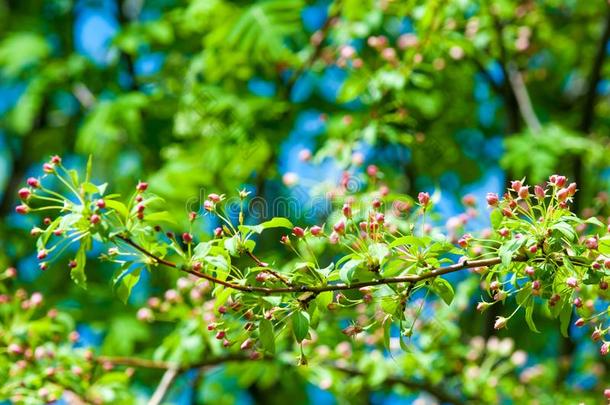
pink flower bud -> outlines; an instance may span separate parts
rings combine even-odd
[[[221,314],[225,314],[227,312],[227,308],[223,305],[222,305],[218,307],[218,312]]]
[[[501,237],[508,237],[510,235],[510,231],[506,228],[501,228],[498,232]]]
[[[377,198],[375,198],[372,203],[372,207],[376,209],[380,208],[382,204],[381,200]]]
[[[430,200],[430,196],[429,193],[425,192],[419,192],[418,196],[418,200],[420,205],[425,208],[429,205]]]
[[[292,231],[292,233],[295,237],[300,238],[304,237],[305,233],[305,232],[302,227],[295,226]]]
[[[212,201],[208,200],[207,200],[203,202],[203,207],[206,211],[211,212],[214,210],[215,206],[215,205]]]
[[[601,280],[599,284],[599,288],[602,290],[607,290],[608,288],[608,282],[605,281],[605,280]]]
[[[100,209],[104,209],[106,206],[106,202],[102,199],[98,199],[96,202],[96,206]]]
[[[579,318],[575,323],[575,326],[580,327],[584,326],[585,324],[585,320],[583,318]]]
[[[221,340],[225,338],[226,334],[227,333],[223,330],[219,331],[215,334],[216,339]]]
[[[378,224],[383,225],[385,221],[385,215],[382,213],[377,213],[375,216],[375,220]]]
[[[139,321],[146,322],[151,322],[154,318],[153,312],[148,308],[144,307],[138,310],[136,316]]]
[[[30,187],[34,188],[38,188],[40,187],[40,183],[39,180],[33,177],[31,177],[27,179],[27,183]]]
[[[610,388],[608,388],[604,390],[604,394],[605,398],[610,399]]]
[[[378,172],[378,167],[375,165],[369,165],[366,170],[368,175],[373,178],[377,176]]]
[[[184,243],[188,244],[192,243],[193,239],[192,235],[190,233],[186,232],[182,234],[182,239]]]
[[[100,215],[94,214],[92,216],[91,214],[90,220],[91,224],[95,225],[99,223],[100,223],[101,219]]]
[[[241,350],[245,350],[249,349],[253,346],[254,342],[251,338],[247,338],[241,345],[240,348]]]
[[[10,343],[7,349],[10,354],[18,355],[23,354],[24,350],[23,349],[20,345],[13,343],[11,345]]]
[[[570,183],[568,187],[567,188],[568,194],[569,196],[573,196],[577,191],[577,184],[575,183]]]
[[[51,163],[56,165],[61,163],[62,161],[61,157],[57,155],[55,155],[51,157]]]
[[[318,237],[316,236],[321,236],[323,232],[323,229],[319,226],[315,225],[310,228],[310,231],[312,235]]]
[[[577,297],[576,297],[573,301],[574,306],[577,308],[581,308],[583,304],[581,298]]]
[[[578,280],[574,277],[568,277],[566,280],[566,285],[571,288],[576,288],[578,285]]]
[[[522,182],[518,180],[511,182],[511,187],[515,192],[519,192],[522,186]]]
[[[585,240],[585,246],[590,249],[595,250],[599,249],[598,248],[598,239],[595,237],[591,237]]]
[[[336,244],[339,242],[340,236],[336,231],[334,231],[330,234],[329,238],[329,242],[332,244]]]
[[[537,290],[539,290],[541,287],[541,282],[538,280],[534,280],[532,283],[532,289]]]
[[[530,253],[534,254],[538,251],[538,247],[537,245],[533,245],[531,246],[530,246],[528,250],[530,251]]]
[[[43,271],[47,270],[48,266],[49,265],[45,262],[41,262],[43,263],[39,263],[39,267],[41,271]]]
[[[29,212],[29,208],[27,205],[23,204],[19,205],[15,208],[15,211],[19,214],[25,215],[26,214]]]
[[[44,250],[40,250],[37,255],[38,260],[42,260],[46,258],[48,255],[47,251],[43,249]]]
[[[569,196],[569,193],[567,189],[563,189],[563,188],[557,191],[557,197],[558,201],[562,202],[566,201]]]
[[[148,187],[148,183],[140,181],[139,181],[136,187],[137,192],[141,193],[142,192],[146,191]]]
[[[523,186],[519,189],[518,194],[521,199],[525,199],[529,198],[529,187],[527,186]]]
[[[55,172],[55,168],[52,164],[46,163],[44,163],[43,166],[43,171],[48,174],[54,173]]]
[[[223,235],[223,231],[221,227],[217,227],[216,229],[215,227],[214,233],[215,237],[219,238],[220,237]]]
[[[304,161],[302,162],[308,161],[311,159],[312,155],[311,151],[308,149],[301,149],[303,150],[299,151],[298,157],[300,161]]]
[[[31,193],[30,189],[24,187],[24,188],[19,189],[18,194],[19,198],[23,200],[27,200],[31,195]]]
[[[351,218],[352,216],[352,210],[350,205],[348,204],[344,204],[342,209],[343,215],[347,218]]]
[[[559,187],[563,187],[565,184],[567,180],[568,179],[564,176],[558,175],[557,174],[555,184]]]
[[[339,220],[333,227],[334,231],[338,233],[339,234],[343,234],[345,231],[345,223],[343,220]]]
[[[537,198],[540,200],[544,199],[546,196],[544,188],[539,185],[536,185],[534,188],[534,192]]]
[[[595,329],[592,334],[591,337],[592,340],[594,341],[598,341],[602,336],[602,334],[600,330],[599,329]]]
[[[494,193],[488,193],[486,197],[487,202],[489,206],[495,206],[497,205],[499,201],[499,197],[498,194]]]
[[[208,200],[212,201],[213,203],[217,203],[221,201],[221,196],[215,193],[210,193],[208,196]]]

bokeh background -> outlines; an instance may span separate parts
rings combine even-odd
[[[339,0],[333,1],[277,0],[258,1],[200,0],[0,0],[0,265],[18,267],[18,284],[30,291],[43,291],[50,303],[73,314],[81,337],[78,344],[115,355],[148,354],[166,332],[137,322],[134,314],[150,295],[162,293],[168,277],[143,276],[126,306],[116,299],[110,287],[111,268],[92,260],[87,271],[90,279],[88,291],[71,285],[68,272],[40,272],[29,230],[36,220],[14,214],[17,190],[27,177],[42,174],[41,164],[55,154],[61,155],[66,165],[83,169],[88,156],[93,154],[96,179],[120,193],[128,193],[139,179],[148,180],[152,191],[166,198],[168,210],[181,215],[210,191],[232,194],[242,187],[263,198],[292,197],[308,209],[279,213],[308,224],[323,220],[328,207],[319,197],[342,181],[344,171],[356,179],[375,164],[392,190],[413,195],[422,190],[441,193],[438,221],[450,225],[463,211],[461,196],[472,194],[485,214],[485,192],[501,192],[509,179],[526,176],[532,184],[557,171],[578,182],[580,190],[574,209],[586,215],[606,213],[609,181],[610,68],[606,60],[610,49],[610,8],[607,1],[537,0],[509,1],[461,0],[457,1]],[[597,359],[597,350],[579,330],[571,330],[570,338],[562,338],[553,320],[544,320],[540,336],[517,328],[504,332],[537,361],[555,363],[558,382],[576,390],[592,389],[601,383],[587,365]],[[170,403],[187,404],[215,397],[221,403],[263,403],[268,392],[296,394],[301,402],[334,403],[332,394],[304,381],[259,387],[219,367],[197,385],[189,373],[171,390]],[[461,319],[469,332],[491,336],[494,314]],[[385,392],[371,392],[370,403],[406,403],[418,397]],[[144,397],[152,392],[159,374],[141,375],[132,388]],[[472,232],[489,226],[484,214],[466,225]],[[207,216],[199,231],[210,234],[218,224]],[[99,245],[91,257],[103,252]]]

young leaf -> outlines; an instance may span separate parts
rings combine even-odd
[[[239,226],[240,231],[244,232],[245,231],[251,231],[259,234],[263,232],[264,230],[274,228],[293,228],[293,225],[287,218],[277,217],[270,220],[257,225],[243,225]]]
[[[259,322],[259,337],[262,345],[265,350],[271,354],[275,354],[275,338],[273,329],[273,325],[271,321],[264,318]]]
[[[453,300],[455,294],[453,288],[449,282],[444,279],[437,277],[434,281],[431,287],[432,291],[437,295],[449,306]]]
[[[116,291],[118,296],[124,304],[126,304],[131,292],[133,287],[137,284],[140,278],[141,268],[140,266],[129,273],[123,276],[120,280]]]
[[[291,318],[293,330],[296,339],[299,343],[306,338],[309,330],[310,317],[308,313],[304,311],[296,311],[292,314]]]
[[[341,280],[347,284],[350,284],[353,278],[354,273],[357,268],[363,261],[359,259],[351,259],[344,264],[341,268],[339,274]]]

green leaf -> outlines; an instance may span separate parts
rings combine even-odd
[[[126,221],[129,215],[129,212],[126,206],[121,202],[114,200],[110,199],[106,199],[108,200],[105,200],[106,206],[107,208],[115,210],[120,217],[123,221]]]
[[[168,211],[159,211],[161,212],[156,212],[149,214],[144,215],[144,220],[150,222],[164,222],[170,224],[176,224],[175,220]]]
[[[299,343],[307,337],[309,328],[310,318],[309,314],[305,311],[295,311],[291,317],[293,332],[297,341]]]
[[[141,270],[143,268],[139,267],[124,276],[119,280],[118,285],[116,292],[118,296],[124,304],[126,304],[131,292],[133,287],[137,284],[140,278]]]
[[[504,218],[500,209],[496,208],[491,212],[490,217],[491,224],[494,229],[498,229],[501,225]]]
[[[382,266],[385,260],[385,259],[389,254],[390,252],[387,245],[382,243],[374,243],[368,246],[368,250],[369,254]]]
[[[344,264],[341,268],[339,274],[341,280],[347,284],[350,284],[353,278],[355,272],[359,265],[361,265],[363,261],[359,259],[351,259]]]
[[[286,218],[281,217],[277,217],[270,220],[257,225],[240,225],[239,228],[241,232],[249,231],[254,232],[259,234],[263,232],[264,230],[274,228],[293,228],[291,221]]]
[[[560,329],[561,333],[564,337],[568,337],[568,326],[569,328],[572,312],[572,306],[565,302],[564,301],[560,314],[559,312],[560,325]]]
[[[264,318],[259,322],[259,337],[262,345],[265,350],[271,354],[275,354],[275,338],[274,334],[273,325],[271,321]]]
[[[384,318],[383,325],[384,335],[383,340],[384,346],[386,350],[390,350],[390,341],[391,335],[390,337],[392,322],[392,317],[389,315]]]
[[[501,258],[503,266],[508,267],[510,264],[514,255],[521,247],[525,242],[527,238],[522,238],[516,239],[512,239],[501,246],[498,250],[498,254]]]
[[[453,288],[450,283],[446,280],[439,277],[436,277],[430,289],[437,295],[449,306],[452,302],[455,294]]]
[[[551,229],[559,231],[560,233],[564,235],[566,239],[570,242],[576,241],[578,237],[576,233],[576,232],[572,226],[565,222],[558,222],[551,227]]]
[[[328,306],[333,300],[334,295],[332,291],[326,291],[319,293],[316,298],[316,304],[319,310],[323,312],[329,311],[328,310]]]
[[[232,238],[225,239],[224,244],[225,249],[229,252],[229,254],[235,257],[239,257],[239,246],[240,242],[239,235],[235,234]]]
[[[533,299],[530,298],[527,303],[526,307],[525,308],[525,319],[527,324],[531,331],[533,331],[537,333],[540,333],[535,324],[533,320],[533,313],[535,304]]]
[[[80,246],[75,257],[76,266],[70,270],[70,275],[75,284],[85,289],[86,289],[86,276],[85,272],[86,256],[87,246],[89,242],[89,238],[84,238],[81,242]]]

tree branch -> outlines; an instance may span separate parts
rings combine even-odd
[[[127,237],[121,235],[117,235],[118,238],[155,261],[160,264],[183,271],[195,276],[242,292],[261,293],[267,295],[306,292],[320,293],[327,291],[337,291],[358,289],[363,287],[402,283],[415,283],[432,278],[466,269],[478,267],[492,266],[501,263],[501,257],[496,257],[487,259],[471,260],[467,260],[447,266],[434,268],[420,274],[410,274],[396,277],[386,278],[381,278],[368,281],[358,282],[349,284],[341,283],[320,286],[296,285],[275,288],[237,284],[233,282],[219,279],[213,276],[192,269],[186,266],[179,266],[175,263],[159,257],[150,252]],[[527,261],[526,257],[516,256],[512,261]]]
[[[179,370],[175,367],[169,367],[165,372],[157,388],[151,397],[147,404],[150,405],[159,405],[163,400],[175,379],[179,376]]]
[[[533,107],[526,87],[521,74],[514,63],[510,62],[507,67],[508,77],[512,90],[517,102],[521,115],[529,129],[535,134],[540,134],[542,127],[536,115]]]

